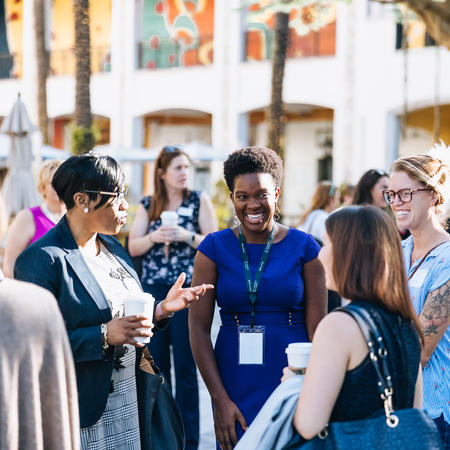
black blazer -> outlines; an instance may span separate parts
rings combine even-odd
[[[106,323],[112,319],[111,311],[105,295],[87,265],[71,233],[65,215],[58,224],[41,238],[24,250],[19,256],[15,264],[14,273],[16,279],[31,282],[49,290],[56,297],[65,322],[74,359],[77,379],[81,427],[87,427],[96,423],[104,411],[111,386],[111,379],[113,367],[113,346],[103,355],[102,346],[101,323]],[[111,236],[98,234],[101,241],[140,285],[138,277],[126,252],[118,240]],[[157,324],[159,329],[168,323],[167,321],[161,321]]]

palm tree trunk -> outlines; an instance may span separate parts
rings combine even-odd
[[[281,12],[276,12],[275,17],[274,46],[272,60],[272,86],[271,102],[268,112],[268,147],[274,149],[283,159],[284,124],[285,120],[282,97],[283,89],[283,84],[289,29],[289,14]]]
[[[90,77],[91,73],[90,60],[90,37],[89,0],[74,0],[75,34],[75,49],[76,71],[76,90],[75,113],[75,119],[76,125],[86,128],[90,127],[92,123],[91,109],[90,104]]]
[[[36,45],[37,69],[37,95],[38,117],[38,125],[42,134],[43,144],[49,144],[49,128],[47,108],[47,89],[46,85],[49,72],[49,54],[46,45],[46,31],[45,18],[46,14],[45,7],[45,0],[34,0],[34,6],[35,26],[34,26]]]
[[[72,151],[75,153],[83,153],[92,149],[95,143],[92,127],[92,118],[90,100],[90,78],[91,72],[90,49],[90,35],[89,0],[73,0],[75,23],[75,51],[76,73],[76,87],[75,110],[74,118],[75,120],[75,126],[72,137]]]

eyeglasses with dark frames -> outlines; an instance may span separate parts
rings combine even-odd
[[[126,188],[122,191],[118,192],[111,192],[96,190],[83,190],[84,193],[91,193],[99,195],[103,195],[114,196],[115,198],[113,202],[115,202],[118,204],[122,203],[122,202],[127,196],[128,192],[128,188]]]
[[[388,190],[383,190],[382,193],[385,200],[388,204],[393,204],[395,200],[395,197],[397,194],[402,203],[409,203],[412,199],[413,193],[417,192],[426,191],[431,191],[434,189],[428,188],[423,188],[419,189],[402,189],[398,191]]]

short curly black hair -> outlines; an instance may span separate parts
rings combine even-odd
[[[269,173],[272,177],[277,188],[281,185],[283,166],[282,161],[275,151],[265,147],[251,146],[234,151],[224,163],[224,175],[226,183],[230,191],[234,191],[234,184],[235,178],[239,175],[250,173]]]

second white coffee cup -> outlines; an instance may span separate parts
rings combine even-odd
[[[125,316],[130,316],[140,314],[146,315],[151,322],[153,319],[153,314],[155,298],[151,294],[142,292],[142,293],[131,294],[124,298],[124,302]],[[138,342],[141,343],[147,343],[150,341],[150,337],[141,336],[133,338]]]
[[[301,343],[293,343],[289,344],[285,351],[287,355],[288,361],[288,366],[294,368],[300,369],[302,368],[306,368],[309,360],[310,352],[311,354],[312,343],[303,342]]]

